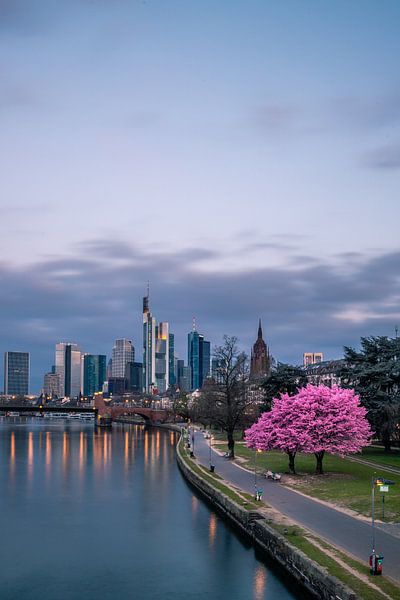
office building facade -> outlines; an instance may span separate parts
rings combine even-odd
[[[4,393],[7,395],[13,395],[24,396],[29,394],[30,366],[30,356],[28,352],[5,352],[4,361]]]
[[[104,381],[106,381],[106,373],[107,367],[105,355],[84,354],[82,357],[82,393],[84,397],[91,397],[97,392],[102,392]]]
[[[55,398],[59,396],[60,384],[60,379],[59,375],[55,372],[49,372],[44,375],[43,394],[48,398]]]
[[[210,376],[210,342],[206,341],[203,335],[199,334],[195,329],[188,334],[188,366],[190,369],[190,389],[195,390],[201,388],[205,379]]]
[[[78,397],[81,391],[81,353],[77,344],[64,342],[56,344],[55,359],[55,368],[56,372],[59,376],[59,397],[74,398]]]
[[[311,365],[322,363],[324,360],[323,353],[321,352],[315,352],[317,353],[309,352],[305,352],[303,355],[303,365],[305,368]]]
[[[112,373],[112,377],[116,377],[119,378],[123,377],[128,378],[128,374],[129,364],[134,362],[135,355],[134,348],[131,341],[127,339],[117,339],[114,344],[112,352],[112,365],[111,369]]]
[[[156,322],[149,309],[149,294],[143,298],[143,391],[148,394],[152,394],[156,383],[155,368],[155,346]]]

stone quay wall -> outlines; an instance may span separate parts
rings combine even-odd
[[[250,511],[242,507],[195,472],[181,454],[182,438],[177,447],[177,463],[184,476],[196,490],[212,504],[217,510],[221,514],[241,530],[254,546],[268,557],[278,562],[281,567],[288,572],[297,583],[310,592],[311,596],[320,600],[361,600],[355,593],[336,578],[328,574],[326,570],[308,557],[300,550],[291,544],[288,540],[269,525],[264,515],[256,511]]]

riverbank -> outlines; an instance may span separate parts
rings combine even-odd
[[[315,598],[328,599],[337,597],[343,600],[368,600],[395,599],[400,597],[400,589],[385,578],[373,578],[369,576],[366,566],[350,557],[325,541],[302,528],[278,511],[263,503],[256,503],[253,498],[241,490],[231,485],[217,474],[212,474],[193,458],[190,457],[181,438],[177,448],[177,458],[180,469],[187,480],[222,514],[253,542],[255,547],[262,551],[266,556],[274,559],[301,585]]]

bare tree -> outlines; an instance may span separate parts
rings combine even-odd
[[[203,387],[196,409],[199,415],[220,427],[227,435],[229,458],[234,458],[234,432],[241,424],[246,412],[254,402],[247,393],[248,371],[248,358],[246,354],[239,351],[236,337],[223,336],[224,344],[215,348],[213,353],[214,363],[216,367],[213,374],[213,379],[207,381]]]

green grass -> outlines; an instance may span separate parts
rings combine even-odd
[[[390,491],[385,496],[385,522],[400,522],[400,477],[388,472],[382,466],[372,467],[347,460],[336,456],[326,455],[324,459],[325,476],[313,476],[315,471],[315,456],[300,454],[296,456],[296,469],[298,473],[293,487],[306,494],[326,501],[333,502],[356,511],[366,516],[371,516],[371,478],[377,474],[397,482],[396,485],[390,487]],[[288,460],[287,455],[276,451],[257,453],[257,470],[261,472],[268,470],[284,473],[288,471]],[[240,443],[235,443],[235,456],[247,459],[249,469],[254,469],[255,452]],[[376,490],[376,518],[381,520],[381,501],[382,493]],[[226,445],[222,445],[218,447],[222,452],[227,450]]]
[[[373,447],[367,447],[363,449],[362,453],[354,456],[379,464],[378,465],[388,466],[400,469],[400,452],[397,450],[395,450],[390,453],[385,453],[383,448]]]

